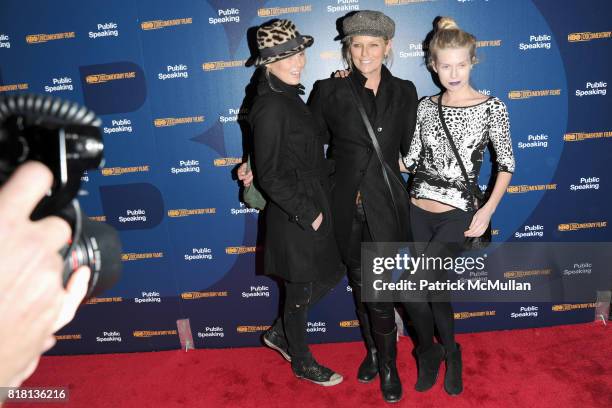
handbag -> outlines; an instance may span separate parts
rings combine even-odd
[[[244,188],[243,195],[243,200],[249,207],[258,209],[259,210],[263,210],[267,204],[266,200],[258,189],[257,189],[253,179],[253,182],[249,186]],[[249,154],[247,161],[247,171],[251,171],[251,165],[250,156]]]
[[[466,183],[468,193],[473,197],[474,204],[477,210],[481,208],[486,202],[486,198],[478,186],[471,182],[469,178],[463,162],[453,141],[450,133],[445,121],[442,109],[442,94],[439,93],[437,107],[438,105],[438,115],[444,131],[455,156],[457,160]],[[473,237],[467,238],[464,247],[466,249],[481,249],[487,247],[492,240],[492,231],[491,222],[489,221],[487,228],[483,234],[479,237]]]
[[[407,210],[407,206],[402,207],[397,205],[399,200],[408,203],[410,199],[406,183],[398,178],[384,159],[379,144],[367,115],[353,83],[351,79],[347,76],[346,80],[353,95],[353,98],[372,143],[381,164],[383,176],[391,197],[399,235],[406,235],[402,240],[408,239],[406,234],[402,232],[409,227],[409,214]]]

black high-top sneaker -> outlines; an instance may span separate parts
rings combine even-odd
[[[315,359],[311,356],[306,357],[308,358],[298,359],[294,359],[292,362],[292,369],[296,377],[307,380],[319,385],[326,386],[335,386],[343,381],[342,375],[336,373],[330,369],[317,363]]]
[[[274,330],[274,326],[273,326],[265,332],[262,337],[263,343],[268,347],[279,352],[287,361],[291,362],[292,360],[288,350],[288,344],[284,334],[279,333]]]

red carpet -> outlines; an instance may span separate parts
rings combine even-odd
[[[426,393],[418,393],[412,388],[416,377],[415,363],[411,355],[412,342],[404,337],[399,344],[399,372],[404,385],[404,399],[398,404],[385,404],[380,395],[378,380],[370,384],[360,384],[355,380],[356,370],[364,352],[362,343],[342,343],[313,346],[315,357],[345,375],[345,381],[336,387],[326,388],[295,379],[287,363],[276,353],[263,347],[237,349],[181,351],[53,357],[44,357],[37,371],[27,382],[25,386],[69,386],[71,402],[62,404],[43,404],[44,407],[196,407],[328,407],[334,408],[372,406],[417,407],[580,407],[612,407],[612,340],[609,327],[593,323],[557,327],[457,335],[464,351],[464,394],[454,397],[447,396],[442,387],[443,369],[435,387]],[[5,406],[25,406],[40,407],[40,404],[9,404]]]

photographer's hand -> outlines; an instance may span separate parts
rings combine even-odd
[[[57,217],[47,217],[33,223],[29,218],[33,209],[51,186],[52,174],[43,164],[31,162],[19,167],[11,177],[0,189],[0,259],[2,263],[0,269],[0,374],[0,386],[17,386],[30,375],[36,366],[40,355],[55,344],[53,333],[71,319],[84,294],[89,272],[86,267],[74,274],[66,290],[62,286],[63,261],[59,253],[60,248],[70,239],[70,228],[66,222]]]
[[[82,266],[72,274],[64,291],[62,307],[54,326],[54,332],[58,331],[70,322],[74,317],[78,308],[86,294],[91,273],[89,268],[85,266]]]
[[[90,268],[83,266],[73,273],[68,282],[63,298],[63,302],[61,310],[54,324],[54,332],[58,331],[67,324],[74,318],[76,311],[86,294],[90,275]],[[18,380],[18,385],[25,380],[36,370],[39,361],[38,357],[31,361],[27,368],[20,375],[21,379]],[[43,345],[43,350],[41,354],[52,348],[56,342],[55,338],[52,334],[45,341]]]

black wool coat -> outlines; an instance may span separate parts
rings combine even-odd
[[[266,227],[264,257],[265,274],[277,276],[292,282],[311,282],[333,273],[338,269],[340,258],[334,237],[332,216],[329,202],[331,193],[329,179],[330,167],[324,155],[324,148],[320,135],[321,131],[310,110],[300,97],[303,87],[287,85],[270,73],[269,79],[262,73],[253,104],[248,116],[248,121],[252,129],[254,150],[253,155],[253,171],[256,183],[261,189],[268,200],[264,213]],[[316,232],[311,225],[319,213],[323,213],[323,222]]]
[[[323,136],[323,143],[329,144],[327,156],[335,161],[335,173],[332,177],[332,210],[335,226],[335,234],[342,257],[346,262],[357,191],[360,191],[368,225],[375,242],[405,241],[409,239],[410,225],[398,225],[390,193],[383,177],[382,168],[355,102],[347,80],[353,81],[361,99],[367,100],[366,78],[357,71],[353,71],[347,79],[332,78],[315,82],[308,104],[320,126],[327,131]],[[383,154],[384,159],[396,176],[402,180],[398,162],[400,152],[407,154],[415,129],[417,105],[418,101],[416,89],[412,82],[394,77],[383,64],[381,81],[376,96],[371,123]],[[409,203],[406,199],[396,204],[403,207],[401,212],[407,215]]]

